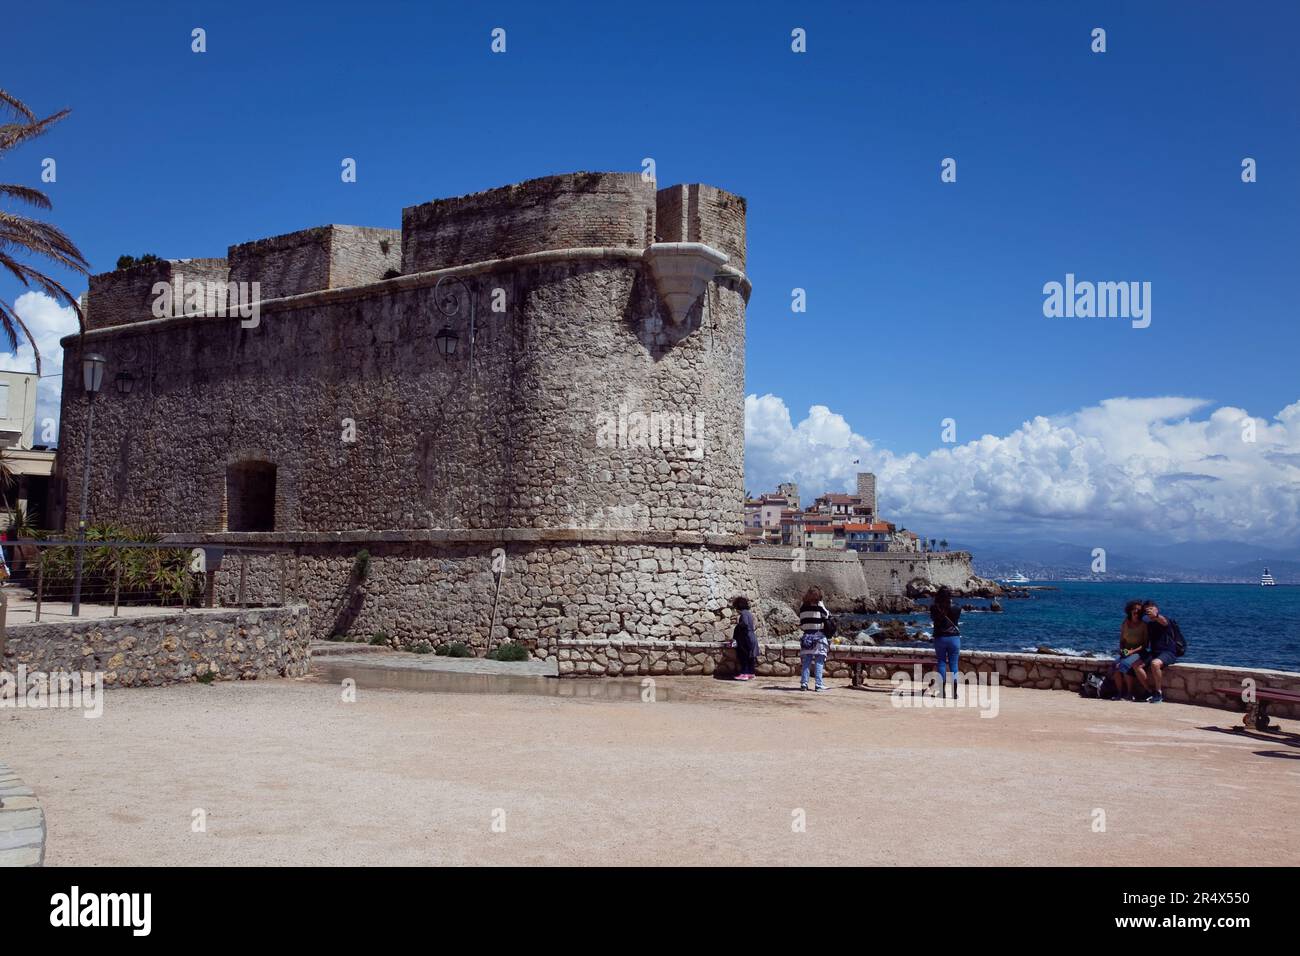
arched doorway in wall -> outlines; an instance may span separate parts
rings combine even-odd
[[[233,532],[263,532],[275,530],[277,469],[274,463],[261,460],[244,460],[228,464],[226,476],[226,530]]]

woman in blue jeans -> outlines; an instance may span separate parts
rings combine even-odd
[[[957,623],[961,613],[960,608],[954,608],[951,603],[952,591],[946,586],[941,586],[931,604],[930,613],[933,625],[934,645],[941,688],[941,696],[945,697],[948,683],[947,674],[951,671],[953,678],[954,700],[957,696],[958,665],[960,652],[960,631]]]

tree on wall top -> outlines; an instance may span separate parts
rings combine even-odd
[[[147,253],[137,258],[129,254],[125,254],[119,257],[116,264],[116,270],[125,270],[140,265],[160,262],[163,260],[158,256],[151,253]]]

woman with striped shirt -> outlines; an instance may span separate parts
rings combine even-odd
[[[805,593],[799,614],[801,631],[801,690],[807,691],[810,669],[815,674],[815,690],[819,692],[824,689],[823,674],[825,661],[829,651],[829,643],[824,632],[826,622],[831,615],[823,602],[823,592],[814,586]]]

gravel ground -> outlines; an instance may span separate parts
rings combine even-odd
[[[659,679],[659,701],[379,688],[359,671],[357,701],[344,703],[338,685],[316,678],[109,691],[100,720],[71,711],[0,710],[0,757],[37,792],[48,824],[47,865],[720,864],[1294,864],[1300,856],[1300,736],[1238,732],[1239,715],[1196,707],[1087,701],[1066,693],[1002,688],[998,716],[985,719],[977,709],[896,708],[886,691],[855,691],[837,683],[827,694],[799,693],[788,679],[761,679],[745,684],[694,678]],[[206,832],[194,832],[196,810],[205,814]]]

